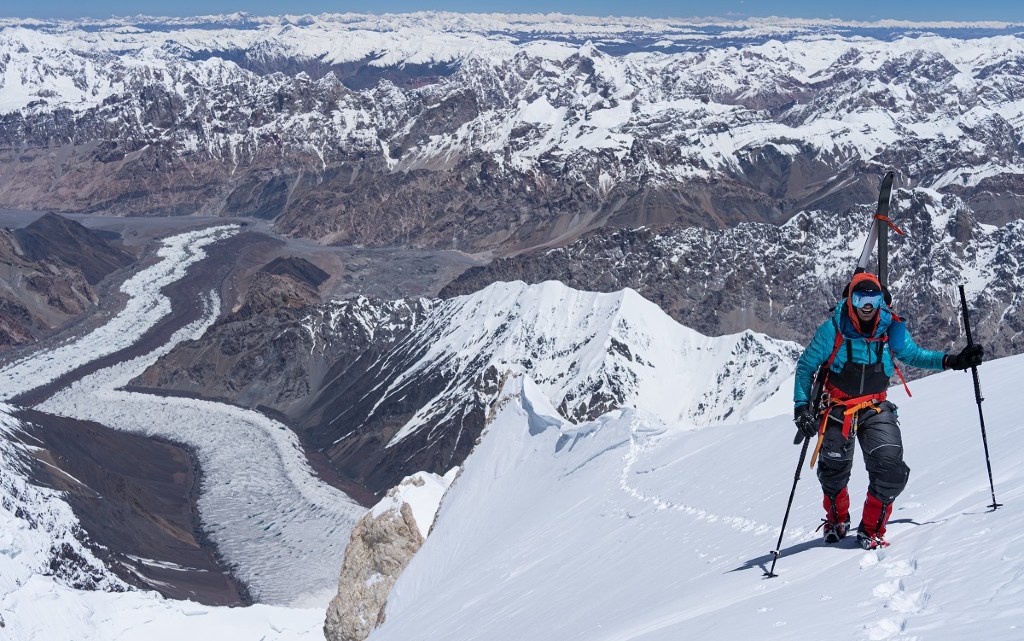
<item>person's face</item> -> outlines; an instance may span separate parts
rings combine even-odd
[[[860,308],[856,308],[856,312],[859,319],[863,321],[868,321],[872,319],[878,311],[878,309],[870,306]]]
[[[873,290],[868,291],[856,291],[852,293],[852,303],[858,317],[862,321],[869,321],[877,314],[883,299],[883,295],[881,291]]]

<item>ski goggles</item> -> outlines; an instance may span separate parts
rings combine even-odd
[[[852,292],[852,303],[854,308],[862,308],[867,307],[880,308],[883,297],[883,292],[876,290],[863,290]]]

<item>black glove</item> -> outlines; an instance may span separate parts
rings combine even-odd
[[[816,436],[819,428],[819,422],[809,405],[800,405],[795,408],[794,413],[794,423],[799,430],[793,444],[798,444],[805,440]]]
[[[973,344],[964,347],[957,355],[946,354],[943,359],[943,366],[948,369],[963,370],[978,366],[982,363],[984,352],[983,346],[978,344]]]

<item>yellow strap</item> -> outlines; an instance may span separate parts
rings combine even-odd
[[[877,410],[876,400],[873,398],[868,400],[867,400],[848,407],[844,412],[844,416],[848,416],[857,412],[862,409],[870,407]]]
[[[829,415],[829,411],[827,407],[822,413],[823,417],[819,427],[817,442],[810,461],[810,468],[813,469],[823,443],[823,438]]]

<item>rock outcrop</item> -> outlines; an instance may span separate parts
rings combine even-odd
[[[50,213],[41,217],[24,228],[15,230],[0,229],[0,350],[32,342],[93,308],[100,301],[95,287],[107,276],[132,264],[136,259],[117,245],[113,237],[95,232],[72,220]]]
[[[33,260],[25,255],[14,234],[8,230],[0,230],[0,349],[31,343],[47,332],[62,325],[98,303],[97,294],[79,268],[59,260]]]
[[[384,621],[387,596],[399,576],[425,541],[444,492],[455,477],[456,469],[443,477],[422,473],[408,477],[387,493],[386,497],[356,524],[347,547],[340,576],[338,592],[328,607],[324,628],[327,641],[362,641]]]

